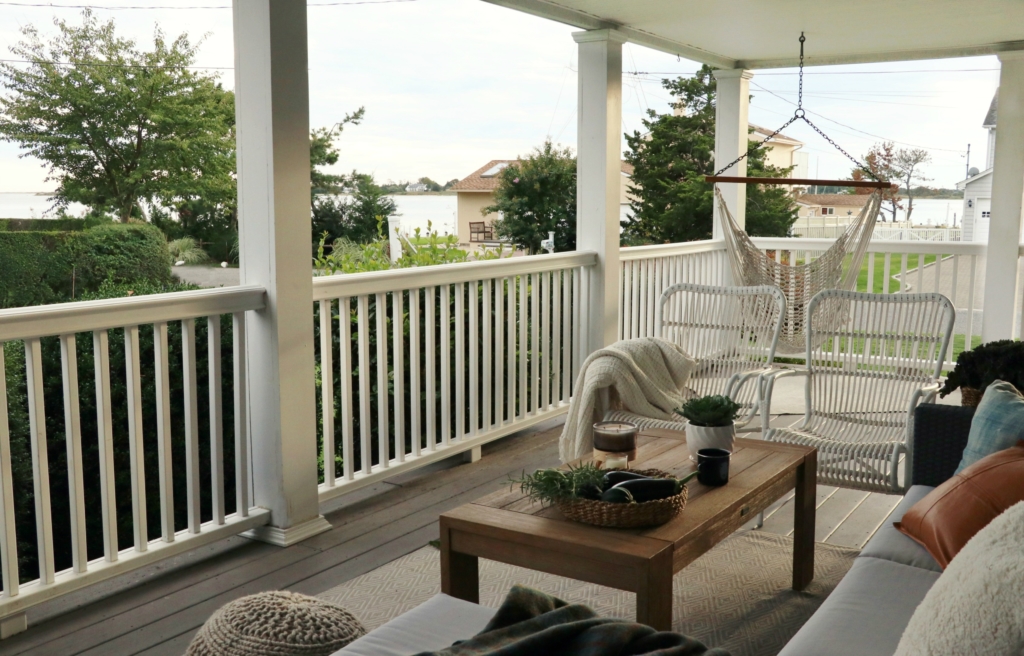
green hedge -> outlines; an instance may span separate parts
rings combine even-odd
[[[18,231],[0,232],[0,309],[69,301],[95,291],[107,280],[117,283],[147,282],[160,285],[171,281],[170,258],[165,237],[157,227],[140,224],[108,224],[77,232],[52,232]]]
[[[0,219],[0,232],[13,231],[45,231],[49,232],[60,231],[82,231],[92,226],[86,219],[66,218],[57,219]]]

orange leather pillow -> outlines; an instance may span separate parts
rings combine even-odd
[[[1024,500],[1024,440],[1015,446],[992,454],[974,463],[936,488],[912,507],[895,526],[900,531],[924,546],[943,569],[974,535],[1012,505]]]

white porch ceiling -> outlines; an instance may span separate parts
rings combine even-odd
[[[722,68],[776,68],[796,65],[798,58],[798,38],[801,31],[807,33],[807,65],[839,64],[957,57],[990,54],[1008,50],[1024,50],[1024,1],[1012,0],[778,0],[484,0],[584,29],[616,28],[626,34],[631,42]]]

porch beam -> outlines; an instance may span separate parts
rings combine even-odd
[[[233,0],[235,53],[240,283],[266,288],[266,308],[246,313],[246,363],[254,504],[271,510],[269,525],[254,529],[249,536],[283,546],[330,529],[330,524],[319,514],[314,373],[312,276],[310,254],[310,190],[307,13],[305,0]]]
[[[614,30],[603,29],[572,33],[577,44],[579,66],[578,81],[577,211],[577,250],[597,252],[597,263],[588,273],[584,310],[587,314],[586,334],[582,339],[581,357],[614,342],[617,337],[619,294],[619,195],[621,170],[622,44],[626,42],[626,36]]]
[[[984,342],[1011,338],[1014,332],[1015,300],[1020,300],[1017,288],[1018,252],[1021,235],[1022,196],[1024,196],[1024,51],[1000,54],[1001,69],[999,90],[998,127],[996,131],[992,189],[991,214],[986,259],[983,304],[982,338]]]
[[[715,160],[714,166],[716,171],[741,155],[748,150],[750,80],[753,76],[752,72],[742,69],[714,70],[717,83],[716,100]],[[719,186],[726,204],[740,228],[745,227],[746,184],[722,183]],[[745,158],[722,173],[730,177],[745,177],[747,173],[747,163]],[[718,205],[714,203],[713,239],[723,239],[722,223]]]

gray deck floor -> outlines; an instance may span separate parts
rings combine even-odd
[[[506,485],[509,474],[557,464],[558,425],[549,424],[525,433],[505,438],[484,447],[484,458],[470,465],[453,458],[342,498],[324,511],[334,530],[284,549],[235,537],[168,563],[161,564],[30,611],[28,631],[0,643],[0,653],[9,656],[20,654],[82,654],[116,656],[123,654],[181,655],[201,624],[220,606],[238,597],[265,590],[284,589],[315,595],[415,550],[436,538],[439,514]],[[898,497],[818,486],[817,541],[860,548],[895,507]],[[793,530],[792,498],[784,498],[768,510],[763,530],[786,535]],[[782,416],[772,422],[784,425],[794,422],[795,416]]]

